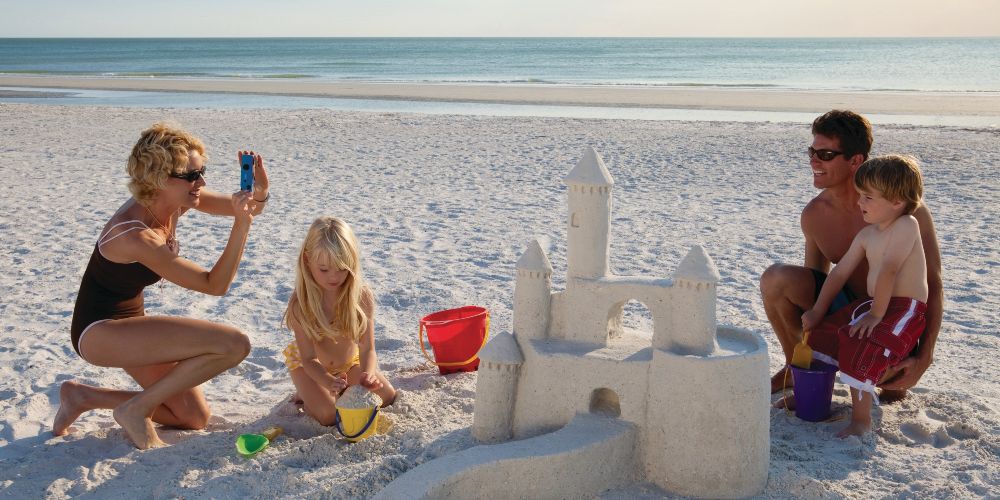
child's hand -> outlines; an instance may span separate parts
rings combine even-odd
[[[801,317],[803,331],[811,331],[821,323],[824,317],[822,312],[812,309],[807,310]]]
[[[333,380],[328,384],[326,388],[332,392],[335,396],[338,395],[346,389],[348,385],[346,379],[341,377],[333,377]]]
[[[860,338],[866,338],[872,334],[876,326],[881,322],[882,318],[869,313],[861,317],[855,324],[850,327],[849,336],[854,337],[857,333]]]
[[[370,391],[373,391],[382,388],[383,386],[382,382],[376,377],[374,375],[367,372],[362,372],[360,377],[359,384]]]

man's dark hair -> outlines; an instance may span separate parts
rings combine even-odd
[[[832,110],[815,119],[812,125],[812,134],[817,134],[832,138],[837,138],[845,158],[848,159],[857,154],[862,154],[867,161],[873,141],[871,124],[866,118],[852,111],[842,110]]]

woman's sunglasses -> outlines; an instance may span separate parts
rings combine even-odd
[[[171,177],[184,180],[188,182],[195,182],[200,178],[204,179],[206,172],[206,168],[204,167],[199,170],[189,171],[182,174],[174,173],[167,174]]]
[[[819,160],[824,161],[829,161],[833,159],[838,155],[844,154],[844,152],[825,149],[821,149],[817,150],[810,146],[808,149],[808,153],[810,158],[816,156]]]

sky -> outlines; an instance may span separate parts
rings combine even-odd
[[[173,0],[169,2],[130,2],[111,0],[0,0],[0,37],[354,37],[365,36],[438,37],[470,36],[743,37],[899,37],[922,36],[1000,36],[1000,0],[529,0]]]

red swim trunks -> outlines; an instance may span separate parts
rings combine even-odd
[[[884,318],[867,338],[852,337],[848,335],[851,326],[868,313],[872,303],[870,299],[859,299],[829,316],[811,333],[808,344],[814,349],[813,357],[817,360],[839,367],[841,381],[859,390],[875,394],[875,387],[889,367],[896,365],[910,354],[925,328],[926,304],[915,299],[903,297],[892,297],[890,301]]]

